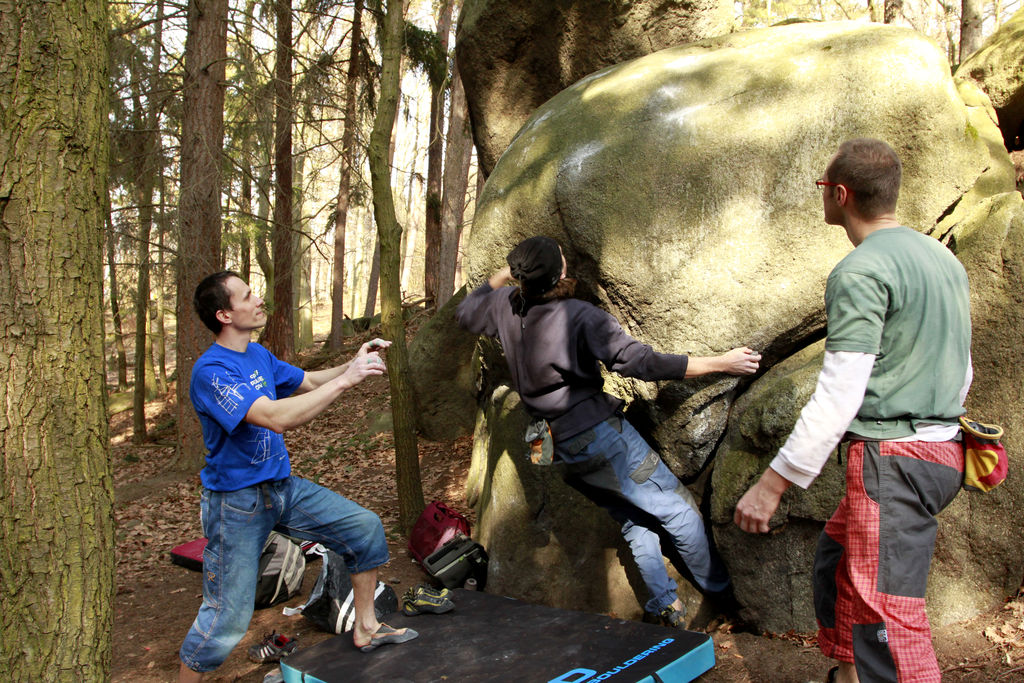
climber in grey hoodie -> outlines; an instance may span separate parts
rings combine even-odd
[[[710,546],[700,514],[689,492],[622,414],[623,401],[604,392],[600,364],[621,375],[649,381],[689,378],[717,372],[738,375],[752,375],[759,367],[760,354],[742,346],[717,357],[697,357],[660,353],[630,337],[610,314],[573,296],[576,281],[566,277],[566,261],[556,240],[538,235],[522,242],[507,256],[508,266],[495,273],[460,304],[455,315],[462,328],[500,339],[512,376],[512,383],[533,419],[545,419],[552,435],[554,459],[567,464],[567,482],[606,510],[619,522],[650,595],[644,609],[669,626],[683,627],[685,610],[664,564],[657,527],[666,531],[702,591],[714,595],[725,593],[730,587],[729,575]],[[516,279],[519,287],[505,287]]]

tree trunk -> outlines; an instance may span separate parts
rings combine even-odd
[[[868,0],[868,12],[870,21],[877,23],[883,23],[884,17],[884,2],[881,0]]]
[[[274,141],[275,165],[273,245],[274,288],[273,309],[267,324],[265,342],[269,350],[282,360],[291,361],[294,355],[294,333],[292,301],[293,235],[291,228],[293,180],[292,153],[292,69],[291,65],[292,19],[290,0],[275,0],[276,30],[275,101],[275,136]]]
[[[983,41],[981,0],[962,0],[959,53],[959,62],[961,63],[970,55],[979,49]]]
[[[164,205],[164,156],[163,143],[160,133],[160,114],[161,106],[157,99],[160,88],[160,62],[164,41],[164,0],[157,0],[157,22],[154,28],[153,57],[150,63],[150,72],[147,76],[150,87],[146,96],[146,139],[148,143],[146,151],[153,187],[150,191],[151,203],[156,204],[152,201],[154,189],[160,188],[160,205]],[[156,365],[149,375],[154,392],[158,390],[163,393],[166,389],[164,372],[163,301],[163,267],[157,273],[158,283],[156,305],[153,310],[153,329],[150,336],[151,351],[159,329],[160,338],[160,377],[157,376]],[[163,219],[166,212],[160,211],[161,224],[157,226],[160,246],[159,253],[161,267],[164,262],[164,230]],[[157,211],[151,207],[150,214],[151,222]],[[153,361],[153,352],[145,354],[146,359]]]
[[[5,681],[108,680],[111,671],[115,540],[103,352],[102,263],[108,156],[108,4],[102,0],[38,3],[1,1],[0,9],[0,179],[0,352],[5,370],[0,374],[0,461],[3,473],[0,496],[0,573],[3,589],[3,614],[0,629],[0,667]]]
[[[431,95],[428,152],[428,164],[424,235],[425,245],[424,280],[424,294],[428,306],[433,305],[436,300],[441,277],[439,268],[441,245],[443,239],[441,235],[443,152],[444,139],[443,130],[443,120],[446,85],[446,78],[437,82],[431,81]],[[438,8],[437,27],[437,34],[443,53],[447,55],[453,8],[453,0],[442,0]]]
[[[368,281],[366,303],[365,301],[364,317],[372,318],[376,311],[381,270],[381,236],[379,229],[375,232],[370,274]],[[393,109],[392,122],[392,130],[389,134],[389,143],[387,149],[387,165],[389,169],[393,167],[396,148],[396,140],[394,134],[394,123],[397,119],[401,101],[400,80],[399,85],[393,101],[387,105]],[[402,71],[402,56],[400,52],[397,70],[400,75]],[[394,212],[394,201],[390,186],[388,195],[391,199],[392,214]],[[398,248],[400,261],[401,259],[401,244]],[[383,106],[382,102],[378,100],[378,107]]]
[[[271,170],[269,164],[262,164],[257,180],[258,197],[257,202],[257,210],[259,229],[254,236],[256,243],[256,260],[264,277],[265,283],[265,289],[263,294],[268,310],[273,305],[274,275],[274,269],[268,246],[268,234],[272,233],[272,229],[268,227],[270,220],[270,206],[269,197],[271,182]]]
[[[139,141],[135,180],[139,222],[138,273],[136,296],[135,375],[133,398],[133,443],[141,443],[147,440],[145,420],[145,401],[154,399],[156,392],[155,369],[152,356],[153,340],[149,331],[151,314],[150,304],[151,290],[151,239],[154,211],[154,194],[160,154],[160,139],[158,133],[159,112],[156,97],[161,49],[163,10],[163,0],[157,0],[152,59],[149,70],[143,77],[139,77],[133,90],[138,93],[144,80],[148,84],[144,109],[140,97],[136,97],[136,106],[138,129],[136,133]]]
[[[157,269],[157,281],[153,303],[151,335],[154,347],[153,356],[155,367],[154,377],[156,390],[159,396],[165,395],[167,390],[166,355],[165,298],[166,294],[163,275],[164,266],[162,256]]]
[[[410,531],[424,506],[415,429],[415,407],[409,378],[408,353],[406,346],[400,287],[400,262],[401,226],[397,223],[390,178],[390,165],[387,160],[394,122],[394,106],[400,92],[400,50],[404,21],[402,0],[388,0],[382,43],[382,70],[380,99],[369,146],[373,200],[381,248],[382,317],[384,336],[393,342],[388,352],[389,377],[395,441],[397,486],[399,505],[399,524],[404,531]]]
[[[295,329],[294,347],[297,352],[313,345],[313,306],[311,285],[312,277],[312,240],[303,228],[302,216],[304,203],[304,189],[305,181],[304,170],[306,159],[305,154],[298,154],[294,161],[294,195],[292,224],[294,264],[293,281],[293,305]]]
[[[120,295],[117,277],[116,260],[116,244],[113,224],[110,213],[109,191],[105,199],[108,267],[110,282],[110,296],[116,360],[118,383],[117,387],[119,391],[123,391],[128,387],[126,354],[123,336],[123,329],[120,311]]]
[[[153,338],[156,345],[155,358],[158,370],[155,374],[157,391],[161,396],[167,393],[166,350],[166,330],[165,326],[166,312],[166,265],[165,260],[166,207],[165,203],[166,189],[161,156],[158,160],[160,165],[158,169],[160,203],[160,219],[158,223],[158,261],[156,273],[156,291],[154,317]]]
[[[152,398],[152,373],[147,373],[147,336],[150,268],[149,263],[150,240],[154,181],[149,161],[152,153],[151,130],[148,112],[144,111],[142,92],[145,77],[139,66],[139,60],[133,58],[131,62],[132,84],[132,128],[134,159],[132,166],[138,229],[136,237],[136,282],[133,393],[133,443],[143,443],[146,439],[144,406],[147,398]]]
[[[210,334],[193,311],[192,300],[195,288],[203,277],[221,269],[221,178],[220,174],[223,127],[228,0],[189,0],[182,99],[183,110],[181,144],[181,187],[179,199],[180,221],[176,308],[177,330],[176,352],[177,362],[177,425],[176,464],[181,470],[196,471],[203,465],[205,450],[200,425],[189,398],[189,378],[196,359],[210,344]]]
[[[152,223],[152,198],[153,182],[142,179],[150,175],[150,170],[141,171],[137,180],[139,184],[136,195],[139,206],[139,230],[137,248],[137,266],[138,270],[135,309],[135,336],[133,394],[133,443],[141,443],[146,441],[145,410],[145,401],[153,398],[155,394],[155,385],[151,353],[151,341],[148,337],[150,287],[150,238]]]
[[[244,145],[242,157],[245,161],[245,167],[242,172],[240,209],[248,218],[253,214],[252,200],[252,166],[249,154],[248,142]],[[249,283],[251,276],[251,231],[246,227],[240,236],[240,274],[245,282]]]
[[[367,288],[367,296],[364,309],[364,317],[371,318],[375,315],[378,293],[378,288],[380,279],[381,261],[381,247],[379,231],[374,238],[374,246],[371,258],[371,265]]]
[[[884,0],[884,11],[883,18],[885,24],[891,24],[896,23],[902,14],[903,0]]]
[[[332,282],[332,310],[331,327],[328,340],[328,348],[334,351],[340,350],[343,341],[346,233],[351,179],[356,173],[354,162],[354,139],[357,126],[356,101],[359,72],[360,45],[362,40],[361,31],[362,0],[355,0],[350,41],[349,63],[346,78],[345,115],[342,139],[341,165],[335,215],[335,234]]]
[[[457,60],[453,69],[449,123],[444,180],[441,244],[436,308],[440,309],[454,294],[458,250],[462,229],[472,152],[472,137],[469,128],[468,107],[460,76]]]
[[[253,149],[258,143],[259,135],[257,131],[249,129],[240,143],[243,168],[241,172],[241,210],[251,219],[253,215],[253,180],[254,176]],[[251,73],[254,68],[253,42],[255,9],[256,0],[246,0],[244,8],[244,19],[242,25],[242,35],[238,47],[242,62],[242,72],[248,75],[243,81],[245,89],[250,92],[255,91],[257,87],[251,82]],[[252,243],[256,233],[250,227],[254,221],[250,220],[241,235],[240,274],[245,282],[251,283]],[[263,186],[257,181],[257,191]]]
[[[358,226],[356,234],[356,257],[352,274],[350,278],[350,309],[355,313],[361,303],[363,307],[365,316],[366,301],[359,301],[360,290],[354,285],[358,281],[362,281],[363,278],[369,279],[368,271],[373,268],[374,255],[378,238],[373,220],[372,199],[371,205],[365,209],[358,209],[356,213],[358,217],[354,223]],[[376,285],[373,289],[374,296],[376,296]],[[367,290],[361,290],[365,296]]]

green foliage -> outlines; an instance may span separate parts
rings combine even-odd
[[[337,63],[333,52],[322,51],[309,64],[306,70],[296,82],[294,90],[296,101],[302,102],[307,114],[315,107],[323,106],[333,100],[334,94],[329,87],[337,76]]]
[[[444,84],[448,71],[448,56],[442,48],[441,41],[435,32],[423,29],[406,21],[404,33],[404,53],[416,68],[423,70],[427,76],[433,88],[440,88]]]
[[[410,22],[404,22],[402,39],[402,52],[409,60],[413,67],[423,71],[433,87],[440,87],[444,82],[448,72],[448,56],[441,47],[441,41],[435,32],[423,29]],[[378,44],[383,44],[383,26],[384,12],[380,0],[366,0],[366,10],[374,19]],[[379,79],[380,65],[372,61],[372,57],[368,55],[364,64],[373,65],[377,74],[375,81]]]

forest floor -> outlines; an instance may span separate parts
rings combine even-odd
[[[147,405],[148,444],[136,445],[131,442],[132,419],[130,410],[113,415],[110,423],[116,499],[117,545],[117,586],[112,682],[140,683],[175,680],[179,664],[177,652],[202,600],[201,574],[170,563],[170,548],[199,537],[199,475],[173,472],[174,387],[167,396]],[[393,559],[379,573],[399,594],[427,578],[406,552],[406,538],[399,532],[387,378],[371,378],[346,394],[311,424],[286,434],[294,472],[331,488],[381,515]],[[1024,681],[1024,600],[1014,600],[971,620],[935,629],[934,638],[944,682]],[[800,683],[823,680],[831,663],[815,647],[813,634],[753,634],[725,619],[712,630],[717,666],[697,679],[703,683]],[[249,663],[245,651],[272,629],[298,638],[303,648],[332,637],[313,628],[302,616],[284,617],[280,608],[302,604],[320,570],[320,562],[308,563],[302,593],[286,603],[256,612],[244,640],[208,681],[238,681],[258,683],[274,666]],[[471,453],[470,437],[448,444],[419,440],[424,499],[443,501],[473,518],[464,501],[464,489]],[[305,353],[298,363],[307,369],[332,366],[349,358],[364,339],[354,339],[342,355],[330,358]],[[520,680],[510,671],[509,680]]]

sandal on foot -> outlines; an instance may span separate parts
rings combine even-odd
[[[387,625],[382,623],[367,645],[359,646],[360,651],[367,653],[372,651],[383,645],[404,643],[417,637],[418,633],[414,629],[406,628],[401,632]]]
[[[422,585],[407,590],[403,597],[402,606],[403,613],[408,616],[413,616],[425,613],[441,614],[452,610],[455,605],[447,596],[448,591],[446,589],[442,592]]]
[[[828,672],[826,680],[826,683],[835,683],[837,678],[839,667],[834,665]]]

